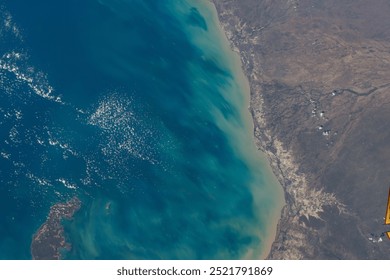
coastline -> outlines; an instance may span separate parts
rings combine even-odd
[[[60,260],[64,251],[70,251],[72,246],[66,239],[64,232],[64,228],[62,224],[62,220],[68,220],[72,219],[74,215],[81,207],[81,202],[77,196],[64,203],[57,203],[51,206],[47,219],[34,234],[32,238],[30,250],[32,259],[37,260]]]
[[[272,247],[279,236],[280,228],[280,224],[288,211],[285,211],[289,208],[285,193],[285,188],[283,183],[285,179],[276,162],[274,157],[264,147],[269,144],[262,144],[260,139],[255,136],[256,126],[256,120],[253,111],[253,105],[251,101],[252,94],[252,89],[249,78],[250,74],[246,69],[239,49],[229,37],[226,28],[219,18],[219,12],[213,0],[208,0],[206,4],[212,13],[212,16],[221,38],[225,41],[222,45],[227,46],[227,51],[232,53],[231,60],[234,71],[234,75],[239,81],[240,87],[242,91],[244,99],[243,106],[241,106],[241,114],[244,118],[244,122],[247,130],[252,132],[248,140],[243,146],[253,145],[257,151],[254,155],[247,152],[247,157],[254,161],[260,161],[263,176],[267,179],[263,180],[273,186],[277,185],[278,189],[273,190],[275,197],[275,205],[272,215],[268,213],[267,218],[268,225],[267,226],[268,232],[261,236],[261,240],[266,242],[262,246],[263,253],[261,254],[260,259],[265,259],[269,257]],[[262,196],[259,192],[258,196]],[[254,193],[257,191],[254,188]]]
[[[272,141],[263,141],[267,139],[271,139],[271,137],[264,132],[264,136],[261,140],[259,136],[256,136],[256,130],[264,125],[259,125],[254,112],[254,106],[253,93],[254,89],[250,81],[251,74],[246,67],[248,63],[242,55],[241,51],[232,38],[232,34],[229,33],[227,24],[222,21],[220,16],[221,10],[219,10],[215,0],[207,0],[208,4],[211,5],[216,14],[220,31],[229,43],[230,50],[235,53],[237,58],[239,61],[239,65],[237,65],[242,73],[243,79],[245,79],[246,90],[245,101],[248,106],[244,109],[248,112],[246,115],[249,119],[246,121],[251,123],[253,130],[252,138],[255,145],[262,154],[265,165],[276,178],[281,189],[282,194],[279,202],[282,206],[280,211],[272,221],[273,222],[272,227],[273,231],[269,234],[273,237],[270,237],[263,255],[262,254],[262,259],[270,259],[272,254],[272,249],[277,243],[281,233],[281,225],[288,222],[288,214],[291,210],[293,203],[286,190],[288,179],[283,173],[280,167],[280,161],[275,154],[270,151],[270,147],[274,147]],[[262,105],[262,102],[256,105]]]
[[[245,30],[245,25],[237,15],[216,0],[208,0],[216,11],[220,28],[229,42],[231,50],[238,55],[241,63],[241,70],[248,81],[250,94],[248,110],[253,124],[253,140],[257,148],[263,152],[269,167],[278,181],[283,193],[283,206],[278,217],[274,221],[276,226],[273,240],[269,244],[269,250],[263,259],[306,259],[305,254],[300,250],[304,247],[311,252],[315,252],[315,248],[310,243],[308,235],[314,233],[300,221],[299,214],[307,218],[311,216],[319,219],[319,212],[323,211],[323,205],[312,202],[318,197],[327,201],[327,206],[336,206],[341,214],[344,210],[343,205],[336,200],[332,194],[328,195],[323,192],[309,189],[306,176],[298,171],[299,167],[293,153],[285,148],[282,141],[272,134],[272,129],[266,120],[264,100],[262,95],[264,79],[261,75],[263,70],[261,64],[251,47],[253,38],[249,38],[254,35]],[[261,32],[265,27],[261,27],[257,32]]]
[[[322,6],[305,3],[298,5],[295,1],[259,2],[254,0],[236,1],[211,0],[218,12],[218,17],[233,50],[240,54],[243,70],[250,83],[250,110],[254,124],[254,136],[256,144],[266,155],[273,170],[284,190],[286,202],[279,220],[276,237],[267,259],[387,259],[389,243],[382,242],[379,246],[368,237],[383,233],[381,218],[383,214],[373,201],[383,201],[383,194],[388,191],[388,174],[378,174],[377,170],[388,164],[388,159],[380,156],[390,148],[381,128],[384,119],[388,119],[388,68],[382,68],[380,62],[389,56],[383,49],[383,43],[389,43],[383,36],[371,37],[373,29],[382,34],[381,26],[373,23],[368,25],[356,18],[370,18],[371,14],[366,5],[351,7],[342,2],[326,3]],[[386,22],[389,8],[377,1],[374,9]],[[355,52],[368,44],[372,46],[371,52]],[[357,172],[357,163],[366,167],[366,173]],[[340,33],[334,26],[335,21],[345,30]],[[373,150],[367,150],[364,141],[372,143]],[[375,104],[383,110],[372,110],[369,104]],[[373,51],[379,56],[371,56]],[[361,108],[354,116],[356,108]],[[329,130],[321,131],[324,126]]]

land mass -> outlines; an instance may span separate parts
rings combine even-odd
[[[71,219],[76,212],[80,209],[81,203],[77,197],[75,197],[64,203],[58,203],[53,205],[50,209],[50,211],[46,220],[40,227],[34,235],[31,244],[31,250],[32,258],[38,260],[48,260],[61,259],[63,252],[71,250],[71,244],[66,241],[64,234],[64,229],[62,223],[63,219]]]
[[[279,221],[277,235],[268,257],[272,259],[388,259],[390,255],[390,242],[382,237],[387,229],[384,225],[388,187],[390,182],[390,30],[390,2],[386,0],[348,0],[344,1],[330,0],[212,0],[216,7],[220,21],[234,50],[240,54],[244,71],[249,80],[251,93],[250,108],[255,125],[254,134],[257,146],[266,153],[273,169],[284,189],[286,202]]]

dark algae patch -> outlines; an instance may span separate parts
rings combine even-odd
[[[206,21],[203,17],[199,12],[198,9],[193,7],[193,8],[190,9],[190,13],[188,21],[189,21],[189,23],[193,25],[201,28],[206,31],[208,30],[208,27]]]

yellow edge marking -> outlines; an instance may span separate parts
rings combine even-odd
[[[390,189],[389,187],[389,192],[387,206],[385,218],[385,223],[386,225],[390,225]]]

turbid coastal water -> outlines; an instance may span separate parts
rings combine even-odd
[[[232,259],[265,257],[273,240],[282,203],[282,192],[265,159],[253,143],[253,125],[248,109],[249,87],[242,71],[238,55],[232,51],[219,25],[215,9],[209,1],[160,1],[122,0],[50,1],[30,2],[15,0],[1,2],[0,57],[0,153],[0,210],[4,215],[0,217],[0,259],[31,259],[30,245],[34,235],[48,219],[50,211],[76,197],[80,206],[71,219],[64,219],[60,228],[67,245],[61,252],[61,258],[72,259]]]

